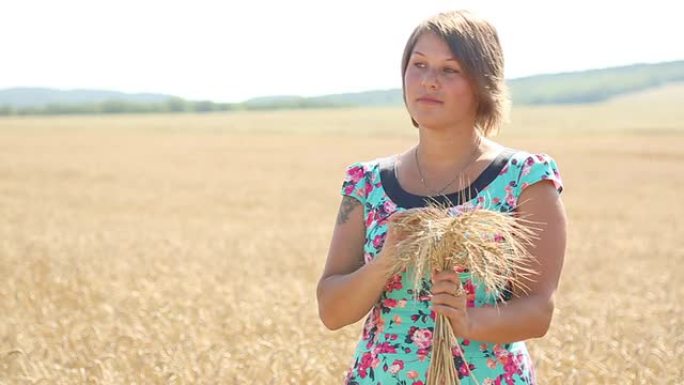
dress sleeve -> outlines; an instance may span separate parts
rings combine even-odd
[[[563,184],[556,161],[550,156],[544,153],[536,153],[534,154],[530,154],[523,162],[517,184],[517,197],[528,186],[541,181],[548,180],[552,181],[559,194],[563,191]]]
[[[365,205],[366,197],[366,175],[364,166],[362,162],[356,162],[347,166],[346,169],[343,183],[341,189],[341,195],[346,196],[350,196],[358,200]]]

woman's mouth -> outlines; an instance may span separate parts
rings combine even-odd
[[[431,104],[443,104],[443,101],[440,100],[435,98],[429,97],[421,97],[415,100],[420,103]]]

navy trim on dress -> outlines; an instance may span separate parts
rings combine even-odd
[[[457,192],[435,196],[422,196],[413,194],[404,190],[399,183],[396,177],[395,170],[396,155],[386,158],[380,165],[380,176],[382,185],[388,197],[398,206],[406,208],[424,207],[431,201],[435,201],[442,205],[447,204],[451,206],[457,206],[463,203],[461,199],[470,200],[467,198],[473,198],[496,178],[510,159],[517,152],[509,148],[504,148],[476,179],[467,187]]]

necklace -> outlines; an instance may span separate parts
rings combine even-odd
[[[428,187],[425,181],[420,165],[417,152],[419,147],[417,145],[414,151],[417,168],[420,175],[421,181],[424,187],[434,195],[440,195],[452,185],[471,165],[479,157],[474,157],[474,154],[479,150],[481,142],[481,135],[478,135],[478,142],[473,151],[470,155],[471,160],[466,165],[460,173],[444,187],[440,191],[435,191]]]

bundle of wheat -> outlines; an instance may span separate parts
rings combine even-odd
[[[396,274],[412,268],[413,292],[417,299],[421,280],[427,277],[428,272],[452,270],[456,267],[470,271],[474,279],[480,282],[487,292],[496,293],[501,300],[508,283],[526,289],[524,281],[536,272],[529,266],[533,259],[527,248],[535,237],[533,222],[510,214],[489,210],[481,206],[476,206],[463,210],[430,202],[426,208],[398,218],[393,224],[405,236],[397,245],[397,253],[393,263],[392,273]],[[465,361],[465,357],[457,342],[448,319],[445,315],[440,314],[436,317],[433,335],[432,354],[427,384],[458,384],[451,347],[456,346]]]

